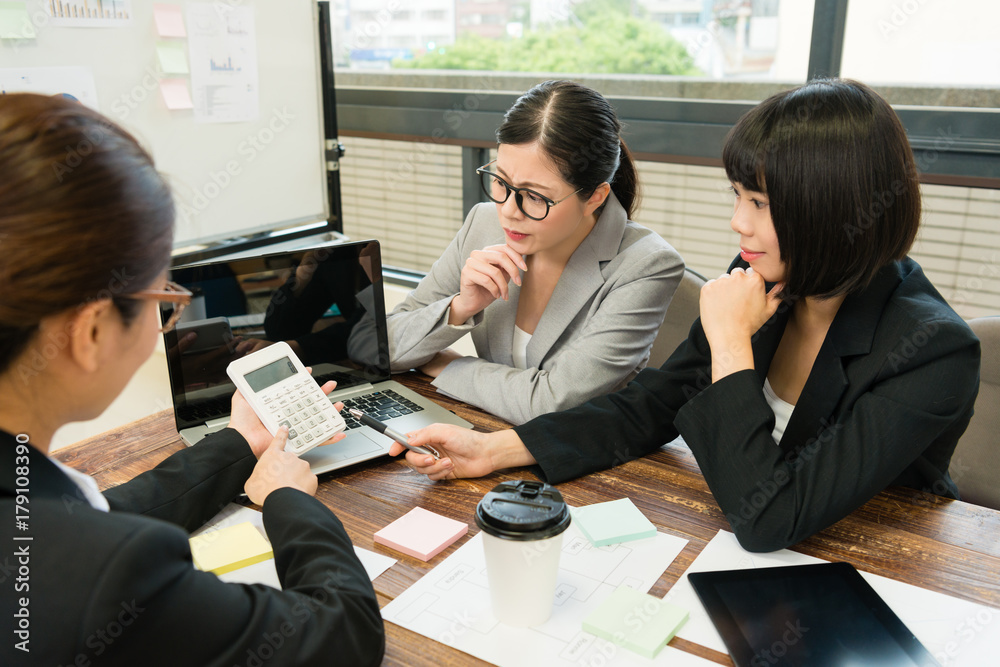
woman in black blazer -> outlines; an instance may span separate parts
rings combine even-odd
[[[234,395],[231,425],[129,482],[100,494],[94,480],[47,457],[52,434],[64,423],[96,417],[108,406],[151,352],[160,334],[157,301],[175,302],[175,316],[192,295],[165,280],[172,246],[174,211],[170,190],[134,138],[99,114],[61,97],[16,94],[0,96],[0,421],[0,539],[1,665],[379,665],[384,649],[384,633],[375,593],[340,521],[313,496],[318,484],[307,463],[284,451],[287,430],[272,438],[239,394]],[[243,490],[261,507],[283,591],[260,585],[227,584],[193,568],[188,537]]]
[[[480,435],[436,425],[411,435],[411,445],[431,444],[448,454],[439,461],[409,453],[410,463],[433,479],[481,475],[505,467],[536,464],[543,479],[558,482],[638,458],[682,434],[741,544],[750,551],[771,551],[794,544],[844,517],[890,484],[903,484],[953,498],[958,494],[947,472],[952,453],[971,416],[979,382],[979,341],[906,254],[916,236],[921,212],[917,171],[904,129],[890,106],[867,86],[848,80],[822,80],[770,97],[739,120],[727,138],[722,158],[735,195],[732,229],[740,235],[740,253],[727,273],[703,286],[699,317],[686,339],[660,369],[646,369],[626,388],[569,411],[547,414],[509,431]]]

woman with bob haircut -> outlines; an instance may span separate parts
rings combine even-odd
[[[69,99],[29,94],[0,95],[0,415],[0,509],[5,515],[0,540],[23,553],[4,564],[30,573],[16,582],[7,574],[0,606],[4,638],[0,664],[94,665],[378,665],[384,652],[384,631],[374,590],[340,521],[314,497],[318,484],[307,463],[285,449],[287,428],[272,438],[237,391],[229,427],[166,459],[150,471],[101,493],[93,479],[48,457],[52,434],[65,423],[95,418],[112,402],[152,351],[162,331],[171,328],[192,295],[165,279],[171,256],[175,212],[170,190],[134,137],[101,115]],[[264,585],[229,584],[193,567],[188,537],[244,490],[261,509],[283,591]],[[80,164],[66,165],[67,146],[87,146]],[[160,326],[158,302],[175,303],[174,316]]]
[[[497,159],[477,169],[489,202],[476,205],[447,249],[420,283],[387,318],[392,371],[416,368],[433,377],[436,389],[517,424],[547,412],[575,406],[595,396],[622,388],[646,365],[652,345],[685,268],[678,253],[656,233],[631,221],[638,197],[638,174],[620,132],[622,127],[611,104],[596,91],[571,81],[546,81],[525,92],[506,113],[497,133]],[[470,331],[478,357],[463,357],[449,347]]]
[[[626,389],[563,412],[543,416],[511,430],[482,434],[436,424],[410,435],[411,445],[433,445],[446,454],[440,461],[410,453],[407,461],[433,479],[484,475],[501,468],[534,464],[542,478],[553,484],[640,457],[682,434],[740,543],[749,551],[771,551],[792,545],[840,520],[889,485],[903,485],[958,497],[947,469],[957,441],[967,427],[979,386],[980,342],[906,254],[916,235],[921,210],[916,168],[903,127],[888,103],[862,83],[837,79],[816,81],[771,97],[744,115],[727,136],[722,159],[734,193],[732,228],[739,236],[740,253],[727,273],[703,286],[700,313],[687,338],[660,369],[644,369]]]

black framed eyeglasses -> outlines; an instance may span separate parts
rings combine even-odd
[[[475,171],[481,176],[481,184],[484,192],[491,201],[500,204],[505,203],[513,191],[517,207],[527,217],[537,221],[544,220],[551,208],[581,191],[581,188],[558,200],[553,200],[531,189],[514,187],[497,174],[486,169],[497,161],[493,160]]]
[[[183,311],[192,301],[193,293],[175,282],[167,281],[164,290],[144,290],[120,296],[124,298],[147,300],[153,300],[175,304],[173,309],[161,327],[161,332],[168,332],[177,324]]]

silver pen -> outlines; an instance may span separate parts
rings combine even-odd
[[[349,408],[349,413],[363,424],[389,437],[411,451],[421,454],[433,456],[436,460],[440,460],[440,454],[430,446],[424,447],[410,445],[406,436],[396,431],[389,427],[384,423],[375,419],[355,408]]]

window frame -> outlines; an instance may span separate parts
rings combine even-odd
[[[505,113],[520,93],[485,90],[395,89],[341,86],[337,90],[337,115],[342,135],[408,141],[422,141],[463,146],[463,177],[470,181],[463,188],[463,204],[466,210],[483,199],[473,170],[485,162],[485,151],[495,145],[495,132]],[[910,138],[923,183],[1000,189],[1000,109],[893,105]],[[710,99],[646,98],[608,95],[624,125],[623,136],[639,160],[721,166],[721,150],[726,134],[740,116],[756,105],[752,102]],[[815,0],[808,70],[808,78],[839,75],[847,14],[848,0]]]

